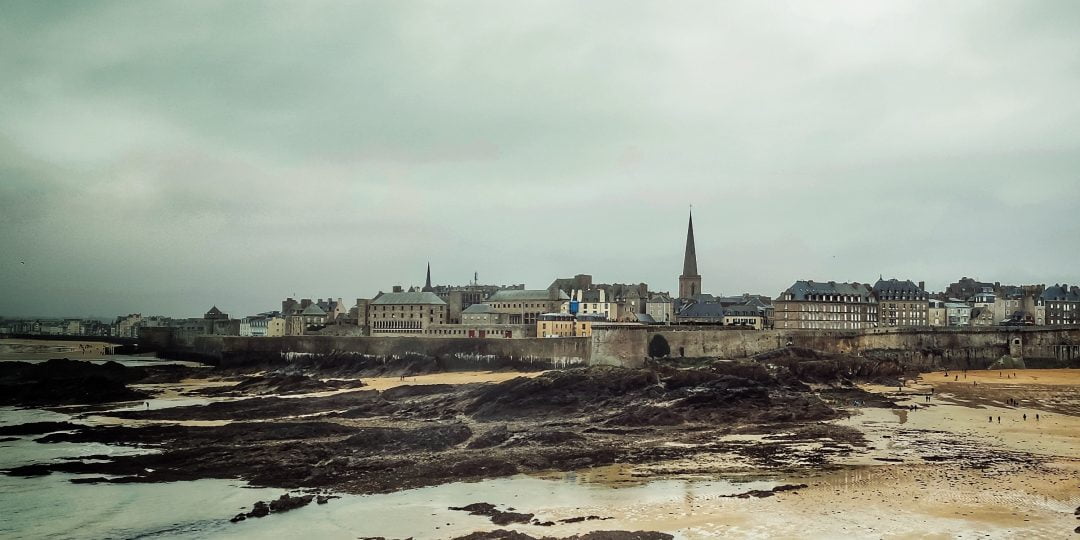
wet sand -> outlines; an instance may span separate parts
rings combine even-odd
[[[573,512],[613,517],[607,521],[558,526],[558,534],[614,529],[667,531],[681,538],[887,538],[894,539],[1009,538],[1071,538],[1080,523],[1073,514],[1080,505],[1080,416],[1067,414],[1080,404],[1080,370],[1010,370],[1016,378],[998,378],[997,372],[968,372],[967,383],[944,381],[944,374],[927,374],[903,388],[867,385],[863,388],[898,398],[901,405],[917,405],[918,410],[853,408],[851,417],[834,423],[858,428],[870,442],[870,450],[836,460],[840,470],[786,474],[742,468],[739,473],[747,479],[769,478],[783,484],[807,484],[806,488],[769,497],[741,499],[702,494],[688,488],[683,497],[640,505],[582,506]],[[577,473],[581,478],[618,488],[636,485],[664,476],[665,466],[603,467]],[[683,478],[705,478],[718,469],[715,456],[704,456],[697,464],[701,475],[686,472],[691,463],[679,463]],[[517,529],[537,536],[546,533],[542,528],[525,526]],[[1020,406],[1006,405],[1009,398],[1022,400]],[[726,463],[728,469],[738,469],[738,463]],[[568,517],[557,511],[551,518]],[[929,404],[924,399],[935,388]]]
[[[496,372],[492,371],[476,372],[450,372],[408,376],[403,379],[399,377],[363,377],[364,389],[371,389],[380,391],[399,386],[414,385],[451,384],[456,385],[474,383],[497,383],[520,377],[532,378],[537,376],[544,372]]]
[[[102,359],[105,355],[110,354],[115,345],[99,342],[61,341],[18,339],[0,339],[0,360],[34,360],[64,357],[74,359]]]

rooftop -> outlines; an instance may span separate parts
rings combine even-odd
[[[830,281],[826,282],[818,282],[811,280],[799,281],[796,282],[784,292],[791,293],[794,300],[806,300],[811,295],[844,295],[859,296],[865,298],[869,297],[871,290],[869,285],[856,282],[850,283]]]
[[[384,293],[371,302],[372,305],[445,305],[446,303],[435,294],[431,292],[398,292]]]
[[[484,302],[500,302],[533,301],[569,300],[569,296],[564,292],[560,290],[549,290],[545,289],[537,290],[522,290],[504,289],[496,292]]]
[[[499,313],[489,305],[481,303],[476,304],[472,304],[462,311],[463,314],[488,314]]]

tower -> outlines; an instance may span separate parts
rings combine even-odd
[[[693,229],[692,212],[691,213],[689,219],[682,275],[679,276],[679,298],[690,298],[701,293],[701,277],[698,273],[697,268],[696,252]]]
[[[426,282],[425,286],[420,290],[423,292],[434,292],[431,282],[430,263],[427,264]]]

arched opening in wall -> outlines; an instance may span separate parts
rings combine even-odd
[[[1019,338],[1014,338],[1013,343],[1015,345],[1020,345],[1021,343],[1021,339]]]
[[[679,356],[681,357],[685,357],[685,352],[684,347],[679,347]]]
[[[671,352],[669,344],[665,337],[659,334],[655,334],[651,339],[648,346],[648,353],[651,358],[659,358],[668,357]]]

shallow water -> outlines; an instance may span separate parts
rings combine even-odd
[[[190,367],[208,367],[207,365],[191,361],[159,359],[154,357],[121,355],[107,355],[107,356],[84,358],[75,357],[71,360],[83,361],[98,364],[103,364],[110,361],[119,363],[126,366],[133,367],[138,367],[168,365],[178,365]],[[0,358],[0,362],[10,362],[43,363],[49,361],[51,358]],[[56,358],[63,358],[62,353],[57,353]]]
[[[675,480],[659,481],[618,489],[598,484],[583,483],[572,474],[561,480],[520,476],[474,483],[456,483],[389,494],[362,496],[347,495],[322,506],[314,504],[291,512],[232,524],[227,518],[249,509],[255,501],[280,497],[284,490],[246,488],[239,482],[224,480],[205,480],[161,484],[83,485],[69,483],[70,475],[54,475],[36,478],[0,477],[0,503],[6,511],[0,515],[0,536],[47,538],[297,538],[355,538],[359,536],[438,538],[497,528],[486,518],[447,509],[475,502],[488,502],[524,512],[536,512],[540,520],[592,515],[607,516],[610,509],[682,500],[690,494],[697,496],[735,493],[750,489],[766,489],[776,484],[761,481],[743,484]],[[600,523],[613,529],[628,526],[626,515],[617,520],[550,527],[523,526],[517,529],[538,534],[567,533]]]

